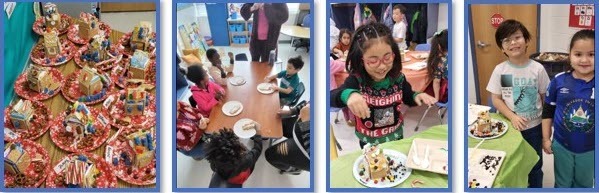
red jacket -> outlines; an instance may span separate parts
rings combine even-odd
[[[204,131],[199,128],[199,121],[201,120],[202,116],[196,108],[192,107],[189,104],[178,101],[179,109],[177,109],[178,113],[176,123],[176,145],[177,149],[185,151],[189,151],[195,147],[200,140],[204,133]]]

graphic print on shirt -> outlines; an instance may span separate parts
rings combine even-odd
[[[501,77],[501,82],[502,92],[503,98],[513,98],[513,104],[515,113],[520,116],[527,119],[534,119],[538,117],[539,110],[537,107],[538,94],[537,79],[535,78],[525,78],[513,77],[513,75],[502,74]]]
[[[382,127],[392,125],[394,124],[394,108],[392,107],[387,107],[389,108],[379,109],[374,109],[374,117],[375,127]]]
[[[585,99],[579,99],[575,99],[567,103],[562,113],[563,117],[562,116],[563,123],[564,128],[570,132],[576,131],[586,133],[593,131],[594,127],[594,101]]]

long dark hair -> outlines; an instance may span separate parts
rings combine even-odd
[[[352,32],[349,30],[345,28],[341,29],[340,30],[338,40],[338,42],[342,44],[342,38],[344,34],[348,34],[351,40],[352,36]]]
[[[592,30],[588,29],[584,29],[575,33],[572,38],[570,44],[569,49],[569,53],[571,53],[571,51],[576,41],[580,40],[584,40],[589,39],[594,41],[595,37],[595,32]],[[567,66],[566,71],[571,71],[574,69],[571,67],[571,60],[569,56],[568,59],[568,64],[570,64],[570,65]]]
[[[437,66],[441,61],[441,55],[448,51],[448,33],[447,29],[446,29],[439,32],[435,33],[431,41],[431,47],[428,58],[427,63],[428,73],[431,78],[433,77],[434,71]]]
[[[393,65],[387,76],[392,78],[396,78],[400,76],[402,68],[401,57],[398,46],[393,40],[391,31],[388,27],[381,23],[376,22],[372,22],[361,26],[355,32],[350,45],[346,62],[346,69],[349,73],[362,78],[369,84],[373,81],[366,71],[363,60],[363,55],[366,49],[367,49],[376,42],[384,42],[390,46],[394,55]],[[376,39],[381,38],[382,41],[372,41]]]

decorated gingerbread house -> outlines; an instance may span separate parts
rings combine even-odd
[[[46,27],[46,28],[51,29],[55,29],[60,27],[61,23],[61,16],[58,12],[57,7],[55,4],[49,2],[44,5],[44,12],[45,14],[44,19]]]
[[[78,21],[79,37],[83,39],[90,39],[99,34],[100,32],[98,19],[96,17],[89,13],[82,13],[80,14],[80,18]]]
[[[149,51],[149,50],[151,43],[150,41],[152,32],[152,24],[146,21],[141,21],[138,26],[135,27],[132,33],[130,41],[130,45],[133,50],[135,50],[140,49],[145,51]]]
[[[75,137],[75,144],[81,139],[86,136],[94,134],[96,130],[93,125],[94,121],[94,118],[89,108],[83,103],[75,102],[71,109],[69,114],[67,114],[64,120],[63,124],[65,127],[65,132],[69,135]]]
[[[388,161],[383,153],[382,149],[381,149],[376,145],[366,144],[363,150],[364,160],[363,158],[363,163],[365,167],[365,174],[371,179],[381,179],[387,176],[390,169]]]
[[[59,32],[55,29],[49,29],[49,30],[43,33],[44,40],[43,41],[43,45],[46,56],[50,58],[54,58],[60,54],[61,52],[61,47],[60,40],[58,36]]]
[[[27,76],[28,87],[32,90],[41,93],[47,93],[56,89],[58,83],[57,83],[52,80],[52,76],[48,68],[35,65],[31,65],[31,66],[28,71]]]
[[[154,142],[152,134],[149,130],[140,130],[127,136],[127,138],[129,141],[129,146],[133,148],[135,156],[133,163],[134,167],[138,168],[143,167],[151,163],[154,158],[155,154]]]
[[[130,60],[130,64],[128,69],[129,73],[131,73],[129,78],[136,79],[140,79],[144,80],[148,74],[150,63],[150,58],[148,53],[144,51],[138,50],[136,50],[133,55],[133,56]]]
[[[102,92],[102,91],[106,77],[98,72],[97,69],[88,67],[89,66],[84,66],[78,78],[79,84],[79,88],[82,93],[89,96],[90,95],[94,95]]]
[[[81,56],[82,60],[93,63],[98,63],[98,62],[106,60],[110,58],[109,52],[110,48],[110,41],[104,36],[99,35],[95,35],[91,40],[90,38],[90,43],[87,51]]]
[[[22,145],[23,144],[17,143],[7,143],[4,149],[4,166],[5,170],[12,174],[20,174],[24,173],[31,162],[31,158],[26,151]]]
[[[9,118],[15,129],[29,129],[32,127],[31,122],[33,118],[34,113],[34,109],[32,105],[31,101],[25,100],[19,100],[17,104],[14,105],[10,112],[10,114]]]
[[[81,155],[69,161],[68,162],[65,169],[65,184],[70,188],[90,188],[95,187],[96,182],[96,178],[100,175],[100,171],[97,168],[95,164],[90,161],[87,157]]]
[[[125,111],[126,115],[143,115],[149,103],[149,96],[147,92],[143,89],[141,88],[128,88],[127,91],[124,104],[125,104]]]
[[[476,123],[476,129],[479,134],[487,134],[492,132],[491,118],[488,110],[486,111],[480,111],[478,114],[478,115],[475,125]]]

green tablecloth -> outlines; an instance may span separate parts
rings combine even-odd
[[[361,150],[357,150],[357,151],[340,157],[332,161],[330,168],[331,177],[330,182],[332,188],[366,188],[362,185],[353,177],[352,171],[355,160],[362,154]],[[448,129],[447,125],[438,125],[430,128],[409,138],[403,139],[398,141],[388,142],[380,145],[381,148],[395,150],[403,153],[407,156],[412,143],[413,139],[418,138],[441,140],[447,141],[448,137]],[[444,175],[430,172],[417,170],[413,170],[409,178],[396,187],[399,188],[411,188],[411,182],[416,179],[420,180],[424,182],[420,187],[435,188],[448,188],[448,179],[447,175]]]
[[[534,149],[523,138],[520,132],[516,130],[508,119],[499,114],[492,113],[491,118],[505,121],[508,125],[508,131],[502,136],[498,138],[484,141],[479,147],[479,149],[484,149],[504,151],[506,152],[506,157],[496,178],[493,184],[493,188],[526,188],[528,185],[528,174],[539,159]],[[471,148],[475,147],[481,140],[473,139],[475,138],[468,137],[468,146]]]

